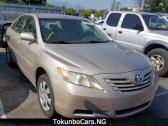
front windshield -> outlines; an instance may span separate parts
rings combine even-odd
[[[40,19],[40,24],[42,37],[44,42],[48,43],[57,44],[75,44],[92,43],[100,43],[109,42],[110,40],[101,30],[94,25],[86,21],[70,19]]]
[[[150,30],[168,30],[168,21],[165,20],[162,16],[158,15],[144,15],[146,14],[142,15],[144,20],[145,20],[146,25],[147,25]]]

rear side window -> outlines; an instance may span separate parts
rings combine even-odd
[[[108,18],[106,24],[107,22],[107,25],[115,27],[118,25],[121,15],[120,13],[114,13],[110,14]]]
[[[124,19],[121,27],[124,28],[131,29],[135,30],[137,25],[143,26],[141,21],[139,17],[137,15],[131,14],[127,14]]]
[[[19,33],[21,33],[25,24],[25,22],[27,18],[26,16],[23,16],[21,17],[16,21],[12,27],[13,30]]]

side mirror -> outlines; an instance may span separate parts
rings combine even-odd
[[[25,33],[21,33],[21,39],[24,40],[28,41],[35,42],[35,37],[32,33],[24,32]]]
[[[135,30],[142,31],[144,30],[143,26],[139,24],[136,24],[135,26]]]

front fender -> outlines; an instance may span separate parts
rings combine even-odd
[[[151,48],[155,49],[156,48],[163,48],[167,50],[168,50],[168,43],[164,41],[158,40],[154,40],[150,41],[145,45],[143,49],[143,53],[146,54],[150,49]]]

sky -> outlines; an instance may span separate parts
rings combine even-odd
[[[83,8],[96,9],[109,9],[111,5],[113,0],[48,0],[48,2],[53,3],[58,5],[60,4],[61,6],[66,3],[67,7],[74,7],[78,8],[76,7],[80,8],[78,7],[82,8],[85,7]],[[121,3],[121,7],[135,7],[135,0],[115,0],[118,1]]]

